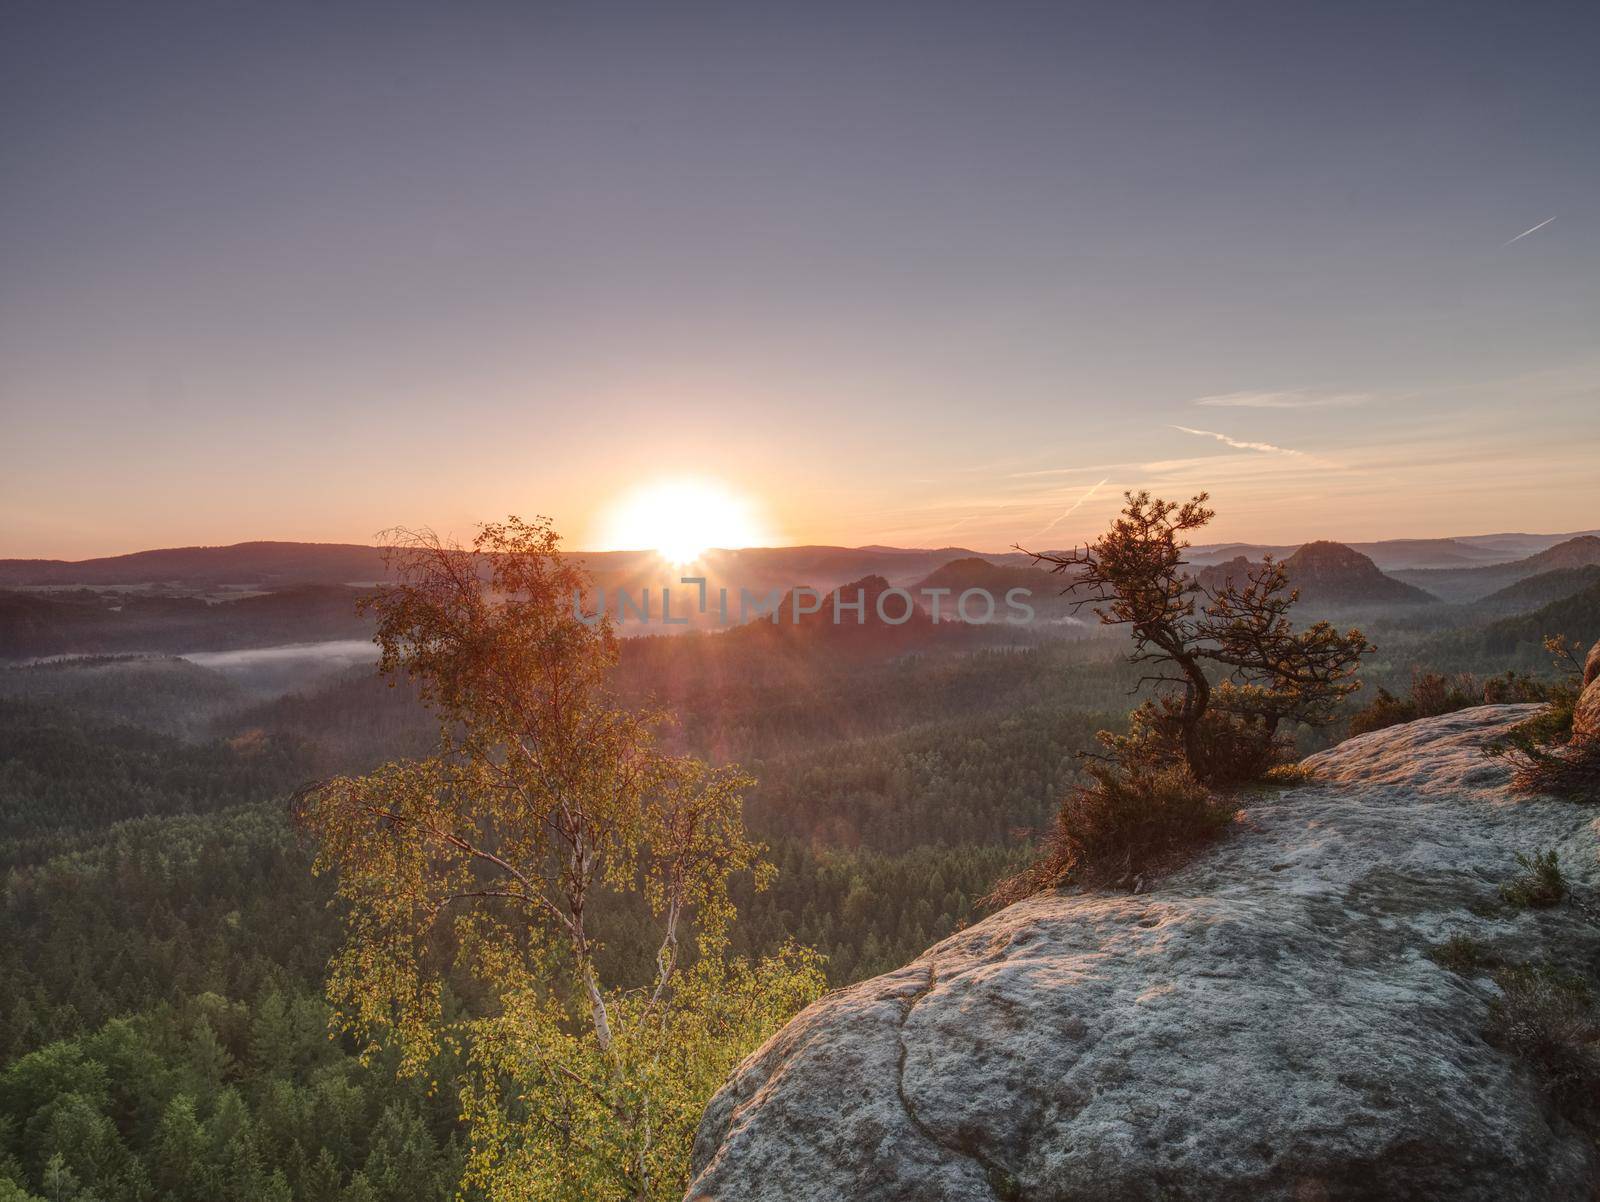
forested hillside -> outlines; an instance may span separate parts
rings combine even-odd
[[[302,782],[428,749],[430,726],[407,688],[389,689],[363,668],[320,688],[259,702],[224,674],[175,659],[101,659],[0,670],[7,701],[0,701],[0,862],[7,870],[0,939],[0,1173],[49,1198],[449,1198],[460,1170],[449,1062],[440,1062],[438,1094],[396,1083],[390,1064],[363,1065],[354,1046],[327,1037],[322,975],[338,933],[325,880],[316,879],[287,819],[287,797]],[[700,639],[654,639],[628,646],[621,687],[671,703],[683,716],[677,739],[749,765],[759,780],[747,813],[781,873],[765,893],[736,881],[735,951],[767,953],[793,937],[826,953],[829,980],[839,985],[882,970],[975,917],[975,900],[1018,860],[1020,828],[1040,822],[1074,769],[1072,757],[1121,706],[1133,678],[1105,644],[1085,642],[929,657],[774,660]],[[627,963],[649,953],[621,938],[604,953]]]
[[[389,688],[365,667],[268,690],[246,674],[168,656],[102,657],[0,669],[0,865],[7,873],[0,924],[0,1177],[35,1196],[73,1200],[306,1198],[336,1202],[451,1197],[463,1165],[449,1055],[434,1065],[437,1090],[397,1081],[386,1051],[368,1064],[349,1040],[328,1038],[323,976],[339,932],[326,879],[316,878],[286,815],[289,795],[306,782],[429,751],[434,730],[409,687]],[[633,701],[657,700],[679,715],[672,740],[711,759],[742,762],[758,781],[746,800],[747,821],[780,871],[770,890],[755,892],[748,874],[735,880],[734,952],[765,955],[793,938],[824,953],[829,982],[842,985],[894,967],[979,914],[975,900],[1025,859],[1029,831],[1046,823],[1101,728],[1120,729],[1139,678],[1116,640],[1048,638],[987,629],[908,654],[870,639],[842,644],[703,634],[626,642],[616,686]],[[1583,592],[1531,615],[1453,629],[1395,619],[1368,669],[1373,681],[1402,681],[1418,663],[1491,671],[1534,657],[1538,637],[1553,623],[1581,635],[1596,606]],[[644,973],[652,953],[642,912],[636,930],[601,950],[610,969]],[[451,1006],[479,1005],[472,983],[453,981]]]

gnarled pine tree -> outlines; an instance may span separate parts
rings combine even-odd
[[[743,831],[740,794],[751,782],[738,771],[663,753],[654,736],[662,715],[627,709],[606,688],[618,645],[607,622],[585,623],[573,610],[586,577],[559,549],[549,522],[512,520],[484,527],[469,550],[427,535],[401,534],[390,551],[397,582],[371,597],[384,674],[410,677],[439,718],[439,749],[428,759],[390,763],[365,776],[336,778],[300,795],[297,816],[318,841],[317,872],[335,872],[347,936],[330,969],[329,994],[343,1027],[365,1039],[397,1038],[406,1071],[422,1072],[443,1041],[465,1046],[472,1069],[460,1090],[473,1144],[465,1184],[505,1199],[674,1198],[682,1196],[691,1134],[705,1101],[734,1063],[822,987],[815,956],[794,948],[756,966],[725,956],[729,874],[749,868],[763,882],[771,872]],[[654,965],[608,982],[600,968],[608,934],[636,939],[641,920],[654,926]],[[446,1000],[445,979],[454,971],[488,999],[468,1018]]]
[[[1106,534],[1085,547],[1063,554],[1027,552],[1054,572],[1068,576],[1078,605],[1092,605],[1103,624],[1128,625],[1134,642],[1133,661],[1158,666],[1146,680],[1177,687],[1135,713],[1133,737],[1159,752],[1163,744],[1186,762],[1197,781],[1223,785],[1258,774],[1273,762],[1280,725],[1287,721],[1316,725],[1330,721],[1338,702],[1360,687],[1354,675],[1361,657],[1372,649],[1360,630],[1340,632],[1324,621],[1296,630],[1288,616],[1299,594],[1291,589],[1283,566],[1270,559],[1251,567],[1243,580],[1228,579],[1217,589],[1206,588],[1185,570],[1186,533],[1204,527],[1214,515],[1205,492],[1179,505],[1142,492],[1125,494],[1125,506]],[[1208,668],[1222,673],[1214,684]]]

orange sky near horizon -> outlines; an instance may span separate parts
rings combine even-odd
[[[483,464],[464,478],[436,470],[401,496],[380,496],[379,481],[341,488],[318,485],[303,494],[249,491],[196,471],[119,502],[109,494],[77,511],[61,504],[29,518],[1,495],[0,557],[81,559],[160,547],[270,540],[369,543],[391,525],[428,526],[457,538],[469,537],[476,523],[513,513],[551,515],[573,549],[602,550],[638,547],[825,544],[969,548],[980,552],[1068,546],[1095,536],[1117,512],[1123,490],[1145,488],[1171,499],[1209,490],[1218,517],[1197,542],[1295,543],[1326,538],[1348,542],[1508,532],[1557,533],[1600,528],[1600,481],[1587,446],[1520,446],[1512,430],[1478,432],[1447,443],[1350,444],[1317,453],[1234,448],[1209,437],[1156,430],[1150,448],[1171,457],[1116,461],[1109,437],[1081,464],[1046,450],[970,465],[945,452],[924,476],[910,463],[881,462],[876,480],[849,469],[826,477],[821,466],[793,456],[741,464],[736,455],[706,456],[717,467],[689,472],[641,457],[626,471],[588,479],[574,470],[542,487],[516,481],[511,462]],[[741,512],[738,522],[708,516],[728,506],[687,504],[672,488],[685,480],[707,484]],[[229,494],[229,504],[196,504],[195,494],[212,486]],[[630,507],[652,517],[619,526],[616,511]],[[478,448],[474,459],[511,459],[505,449]],[[1245,424],[1189,415],[1189,419],[1245,431]]]
[[[478,521],[543,513],[581,550],[613,542],[612,509],[641,486],[698,478],[741,498],[770,542],[1002,549],[1079,543],[1103,528],[1127,488],[1178,499],[1208,489],[1218,514],[1207,540],[1287,543],[1600,528],[1600,259],[1594,6],[1554,7],[1527,21],[1489,7],[1307,5],[1263,15],[1220,5],[1035,5],[879,6],[736,5],[612,14],[602,6],[351,4],[21,6],[0,43],[0,132],[8,151],[0,227],[0,556],[78,559],[157,547],[266,539],[362,542],[397,524],[468,537]],[[707,518],[674,530],[664,502],[646,514],[650,537],[682,547],[729,528]]]

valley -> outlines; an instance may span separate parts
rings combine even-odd
[[[124,1174],[156,1174],[178,1097],[232,1118],[236,1141],[206,1153],[249,1196],[329,1197],[359,1181],[373,1198],[448,1197],[460,1170],[460,1134],[451,1105],[362,1062],[350,1042],[326,1040],[322,979],[339,927],[288,819],[289,796],[307,782],[429,752],[434,727],[411,689],[382,683],[351,582],[247,579],[252,553],[177,581],[113,583],[114,572],[92,565],[64,584],[0,593],[0,637],[12,662],[0,669],[0,863],[10,875],[0,922],[0,1026],[10,1121],[32,1132],[23,1171],[38,1174],[70,1129],[15,1091],[34,1075],[55,1081],[81,1058],[127,1057],[108,1102],[132,1117],[131,1136],[100,1135]],[[668,634],[638,631],[624,640],[614,686],[632,703],[663,703],[677,715],[672,744],[716,762],[741,762],[758,782],[746,799],[747,822],[779,871],[768,891],[737,877],[732,951],[758,957],[794,941],[823,953],[828,983],[841,987],[891,969],[984,916],[983,895],[1022,863],[1101,729],[1122,730],[1140,680],[1117,640],[1058,595],[1061,581],[1011,557],[897,551],[796,549],[728,557],[762,560],[762,584],[800,572],[843,586],[952,589],[1041,585],[1038,618],[1026,627],[919,619],[907,626],[820,620]],[[1450,604],[1425,597],[1354,550],[1294,552],[1310,615],[1363,621],[1380,650],[1362,670],[1367,687],[1404,691],[1414,670],[1546,672],[1543,637],[1600,638],[1592,565],[1547,567],[1589,553],[1582,541],[1556,554],[1465,570],[1484,599]],[[649,948],[625,936],[599,950],[604,971],[624,978],[645,972]],[[292,563],[361,566],[362,556],[311,550]],[[1198,571],[1203,582],[1250,565],[1238,555]],[[1338,726],[1301,736],[1303,752],[1338,741]],[[220,573],[250,592],[235,599],[211,592]],[[473,1006],[473,983],[458,979],[460,1005]],[[444,1056],[434,1070],[445,1080],[462,1067]]]

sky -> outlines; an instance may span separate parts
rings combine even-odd
[[[243,0],[143,4],[11,0],[0,19],[0,556],[74,557],[262,538],[363,542],[401,523],[459,534],[506,513],[550,515],[575,546],[603,546],[611,513],[663,479],[704,481],[750,507],[762,542],[940,546],[1070,545],[1103,528],[1124,489],[1213,494],[1215,538],[1282,542],[1600,527],[1600,5],[1443,3],[664,4]]]

